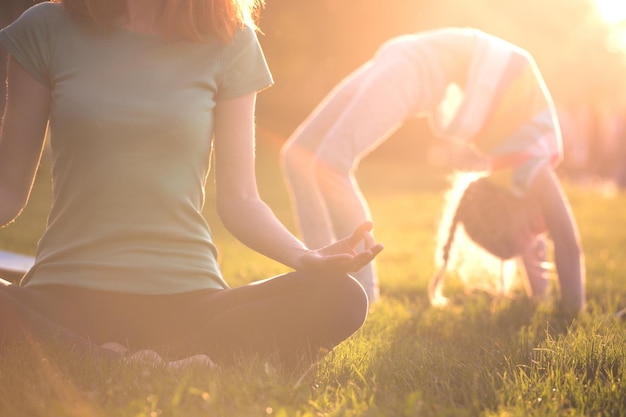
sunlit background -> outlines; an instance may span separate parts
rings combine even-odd
[[[259,22],[263,33],[260,38],[276,82],[275,86],[259,95],[258,123],[261,138],[278,146],[331,88],[343,77],[371,56],[381,43],[392,36],[445,26],[473,26],[513,42],[530,51],[535,58],[551,91],[559,112],[566,150],[566,159],[560,168],[562,172],[577,176],[619,177],[626,188],[626,169],[621,167],[621,161],[626,159],[625,133],[626,95],[626,0],[436,0],[267,0]],[[429,132],[424,123],[410,121],[380,152],[396,157],[409,154],[428,155],[424,152],[410,152],[417,147],[430,146]],[[38,1],[28,0],[2,0],[0,4],[0,26],[7,24],[23,10]],[[0,58],[0,77],[5,66]]]
[[[616,53],[624,53],[626,50],[626,2],[618,0],[596,0],[595,2],[599,14],[601,18],[607,25],[610,32],[609,43],[609,48],[613,49]]]
[[[591,176],[607,178],[626,177],[620,161],[626,159],[624,116],[626,116],[626,0],[385,0],[318,0],[314,2],[299,0],[268,0],[260,23],[264,33],[261,39],[277,84],[261,96],[259,102],[259,126],[275,133],[276,141],[288,135],[313,107],[342,77],[371,56],[382,42],[395,35],[446,26],[473,26],[513,42],[530,51],[535,58],[551,91],[560,115],[567,157],[560,170],[575,177]],[[411,151],[432,139],[425,125],[418,122],[410,122],[380,151],[395,157],[410,154],[417,155],[429,153]]]

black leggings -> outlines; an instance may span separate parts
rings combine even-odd
[[[364,290],[357,281],[348,275],[301,272],[294,272],[231,289],[198,291],[171,295],[140,295],[92,290],[70,286],[51,285],[30,287],[0,286],[0,332],[4,331],[6,343],[15,329],[26,330],[38,337],[60,334],[63,338],[78,343],[84,339],[97,346],[107,342],[117,342],[134,350],[151,349],[170,359],[201,353],[206,354],[216,361],[228,361],[236,353],[268,354],[275,353],[287,360],[295,359],[303,353],[329,350],[355,332],[363,323],[367,314],[368,302]]]

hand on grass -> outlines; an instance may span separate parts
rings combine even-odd
[[[370,232],[373,226],[372,222],[365,222],[358,227],[351,236],[342,239],[320,249],[307,251],[301,258],[302,269],[309,270],[319,270],[341,272],[356,272],[373,260],[384,248],[382,244],[377,244]],[[359,252],[355,251],[357,247],[362,241],[364,245],[364,249]]]

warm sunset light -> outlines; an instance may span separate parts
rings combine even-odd
[[[609,48],[614,51],[626,52],[626,3],[622,0],[596,0],[595,3],[597,10],[600,16],[606,23],[610,27],[611,37],[609,41]]]
[[[615,24],[624,23],[626,20],[626,3],[622,0],[596,0],[596,5],[597,9],[601,16],[607,23],[611,24]]]

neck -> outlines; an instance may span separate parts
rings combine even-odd
[[[120,22],[121,26],[129,30],[136,32],[152,34],[159,34],[159,27],[158,23],[162,7],[163,1],[159,0],[127,0],[126,12]]]

